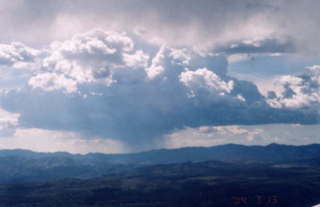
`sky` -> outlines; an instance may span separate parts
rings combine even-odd
[[[313,0],[260,0],[198,0],[121,0],[46,0],[16,0],[8,1],[0,0],[0,27],[4,29],[0,34],[0,149],[14,149],[19,148],[45,152],[65,151],[73,153],[87,153],[91,152],[118,153],[134,152],[162,148],[175,148],[193,146],[208,146],[232,143],[248,145],[266,145],[272,143],[299,145],[320,143],[319,122],[320,114],[320,80],[319,1]]]

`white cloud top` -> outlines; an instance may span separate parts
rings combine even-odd
[[[234,85],[232,80],[228,81],[223,81],[218,75],[211,71],[205,68],[201,68],[203,69],[198,69],[194,71],[186,71],[181,73],[180,76],[180,81],[186,86],[190,89],[190,94],[192,97],[196,96],[200,93],[205,92],[210,95],[218,97],[228,95],[233,89]]]

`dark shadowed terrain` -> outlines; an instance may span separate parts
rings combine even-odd
[[[112,155],[97,154],[75,155],[64,153],[55,153],[51,154],[17,150],[0,151],[0,207],[30,207],[63,206],[70,207],[94,206],[109,207],[127,206],[192,207],[224,207],[243,206],[254,207],[258,206],[305,207],[310,207],[320,202],[320,145],[296,146],[289,146],[273,144],[268,146],[254,146],[228,145],[206,148],[186,148],[171,150],[158,150],[134,154]]]

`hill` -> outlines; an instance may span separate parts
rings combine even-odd
[[[176,149],[166,149],[144,152],[128,154],[110,154],[92,153],[84,155],[61,152],[55,153],[40,153],[24,150],[0,150],[0,183],[24,182],[28,181],[45,180],[53,180],[65,178],[90,178],[105,175],[110,175],[128,172],[142,166],[180,163],[214,161],[222,163],[236,163],[240,164],[245,163],[281,164],[290,162],[305,164],[311,163],[314,164],[320,163],[319,159],[320,151],[320,145],[292,146],[273,144],[266,146],[246,146],[230,144],[221,146],[207,147],[196,147]]]

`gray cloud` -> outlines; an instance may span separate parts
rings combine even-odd
[[[319,2],[315,0],[300,1],[296,0],[283,0],[275,1],[263,0],[259,1],[251,0],[238,1],[226,0],[204,0],[198,1],[188,0],[184,1],[174,0],[138,0],[134,1],[128,0],[119,1],[115,0],[94,0],[89,2],[84,0],[67,0],[63,1],[49,0],[45,2],[38,0],[25,1],[21,0],[9,1],[1,0],[0,4],[3,9],[0,20],[0,27],[6,28],[6,32],[0,34],[0,39],[7,42],[19,40],[37,45],[47,44],[53,40],[70,38],[73,34],[86,31],[96,27],[104,29],[111,29],[137,31],[151,41],[155,40],[165,42],[171,45],[184,45],[198,47],[210,47],[216,49],[226,48],[230,52],[300,52],[319,53],[318,40],[319,26]],[[244,44],[245,41],[259,42],[263,45],[260,47]],[[230,46],[235,44],[239,46],[232,49]]]
[[[227,62],[224,56],[198,52],[189,48],[182,48],[160,47],[157,52],[144,51],[143,48],[150,48],[149,43],[140,40],[140,44],[135,45],[135,40],[124,33],[107,32],[96,30],[87,33],[75,36],[71,39],[63,42],[55,42],[49,49],[45,49],[38,58],[38,68],[27,70],[30,74],[25,78],[23,87],[7,90],[1,94],[0,102],[1,106],[11,112],[20,114],[19,121],[19,127],[72,131],[91,137],[113,138],[129,143],[134,148],[142,148],[150,146],[160,137],[178,129],[199,127],[205,125],[219,125],[240,124],[244,125],[274,123],[296,123],[311,124],[317,121],[318,115],[312,106],[301,109],[294,109],[284,106],[277,108],[269,105],[267,101],[259,92],[255,85],[246,81],[240,81],[227,75]],[[140,47],[143,43],[147,47]]]
[[[257,54],[288,53],[292,53],[296,52],[296,49],[293,41],[288,38],[282,40],[280,39],[270,39],[256,40],[236,41],[233,43],[228,43],[227,46],[219,48],[215,51],[225,53],[229,55],[236,54]]]

